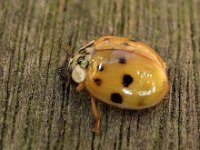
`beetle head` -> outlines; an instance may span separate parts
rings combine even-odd
[[[70,70],[73,81],[77,83],[80,83],[84,81],[86,77],[87,69],[88,67],[94,51],[94,47],[91,44],[93,43],[89,43],[89,44],[79,50],[75,53],[73,57],[70,58],[68,66],[69,70]]]

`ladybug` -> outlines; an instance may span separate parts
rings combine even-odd
[[[162,59],[154,50],[142,42],[137,41],[122,37],[112,36],[103,36],[95,40],[91,41],[91,42],[78,50],[74,54],[70,59],[67,68],[70,72],[71,79],[78,84],[75,90],[79,91],[86,89],[90,95],[92,108],[92,113],[95,119],[95,124],[93,131],[99,134],[100,132],[100,114],[97,108],[96,103],[97,99],[109,105],[123,109],[135,110],[139,110],[155,106],[157,104],[165,97],[169,90],[169,84],[167,75],[165,62]]]

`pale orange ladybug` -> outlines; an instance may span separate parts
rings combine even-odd
[[[166,71],[166,66],[164,62],[160,56],[151,48],[145,44],[141,42],[135,41],[127,38],[112,36],[103,36],[98,39],[91,42],[77,51],[70,60],[68,67],[71,71],[71,76],[74,82],[78,83],[77,90],[80,91],[85,88],[91,96],[92,104],[92,111],[96,121],[93,131],[99,133],[100,116],[96,106],[96,99],[97,99],[107,104],[120,108],[126,109],[139,110],[151,107],[159,103],[165,96],[168,93],[169,87],[168,79]]]

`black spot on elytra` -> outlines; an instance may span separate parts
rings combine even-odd
[[[111,101],[115,103],[122,103],[123,99],[121,95],[118,93],[112,93],[111,96]]]
[[[133,42],[137,42],[137,41],[133,39],[128,39]]]
[[[125,46],[129,46],[129,43],[125,42],[122,44]]]
[[[117,59],[119,59],[118,62],[122,64],[125,64],[126,62],[126,58],[123,56],[122,56]]]
[[[109,38],[104,38],[104,41],[111,39]]]
[[[100,86],[102,82],[102,80],[98,78],[94,78],[96,79],[93,79],[97,86]]]
[[[123,82],[122,82],[125,87],[128,87],[133,81],[134,80],[133,77],[127,74],[126,73],[123,77]]]
[[[99,71],[103,71],[104,69],[103,65],[101,64],[97,66],[97,70]]]

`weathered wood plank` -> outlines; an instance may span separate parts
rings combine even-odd
[[[147,0],[87,0],[83,1],[77,0],[48,0],[44,1],[36,0],[18,0],[14,1],[10,0],[0,0],[0,149],[119,149],[119,150],[130,149],[200,149],[200,131],[200,44],[200,0]],[[102,116],[101,123],[101,136],[95,136],[90,130],[94,123],[91,113],[90,101],[86,92],[80,93],[75,92],[75,86],[72,84],[67,88],[62,85],[58,78],[56,70],[62,63],[66,56],[64,49],[71,47],[68,51],[74,51],[89,41],[102,35],[108,35],[108,34],[124,36],[143,41],[150,45],[165,59],[168,66],[169,79],[171,83],[170,87],[170,91],[163,102],[154,108],[141,111],[130,111],[117,109],[113,109],[101,103],[98,104]]]

